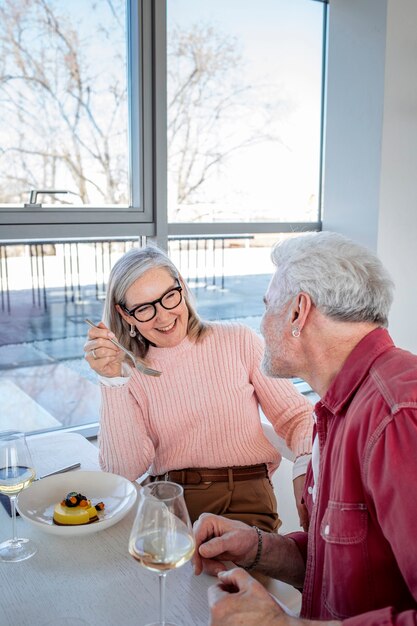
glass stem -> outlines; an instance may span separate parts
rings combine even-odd
[[[165,626],[166,621],[165,620],[165,601],[166,579],[166,572],[162,572],[164,573],[159,573],[159,592],[160,590],[159,598],[160,626]]]
[[[12,537],[13,543],[18,543],[18,540],[16,526],[16,505],[15,507],[16,496],[10,496],[11,515],[12,517]]]

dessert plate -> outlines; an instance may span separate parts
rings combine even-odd
[[[48,477],[35,482],[19,494],[16,505],[21,517],[41,530],[63,537],[71,537],[91,534],[110,527],[123,519],[135,503],[137,495],[136,485],[123,477],[110,473],[98,471],[76,471]],[[94,505],[101,501],[105,503],[105,510],[99,513],[99,520],[88,524],[76,526],[61,526],[53,524],[53,513],[55,505],[61,501],[71,491],[79,492],[86,496]]]

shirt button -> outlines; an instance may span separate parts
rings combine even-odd
[[[327,524],[324,529],[324,533],[325,535],[329,535],[330,531],[330,527],[329,524]]]
[[[307,492],[311,495],[313,492],[313,487],[311,486],[309,486],[307,491],[309,491]]]

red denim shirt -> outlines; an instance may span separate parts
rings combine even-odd
[[[395,347],[387,331],[380,327],[367,335],[352,352],[323,399],[317,403],[315,410],[317,419],[316,428],[320,451],[320,468],[316,500],[313,507],[310,494],[313,481],[311,465],[306,478],[306,500],[311,519],[308,536],[304,533],[291,534],[307,560],[301,616],[316,619],[340,619],[348,626],[417,625],[417,356]]]

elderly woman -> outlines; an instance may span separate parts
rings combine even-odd
[[[89,331],[89,339],[85,345],[86,358],[92,368],[101,376],[102,404],[99,440],[101,465],[104,470],[120,474],[133,481],[148,471],[155,479],[168,479],[183,485],[186,502],[192,521],[206,510],[274,532],[280,524],[270,478],[280,462],[280,454],[263,435],[259,412],[259,405],[275,429],[295,455],[295,486],[301,521],[304,513],[301,497],[305,468],[311,449],[312,407],[295,389],[291,382],[267,377],[259,370],[264,346],[256,333],[241,325],[206,323],[199,318],[193,306],[190,290],[167,255],[154,245],[129,251],[113,267],[109,279],[103,322]],[[123,352],[109,340],[115,336],[126,347],[142,358],[148,366],[162,372],[160,377],[147,376],[133,368]]]

